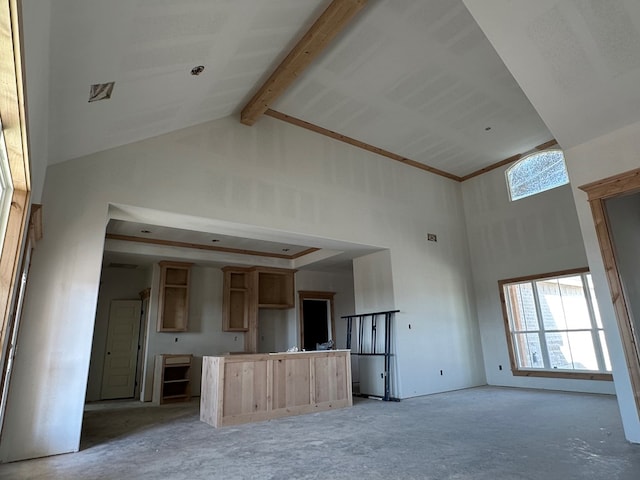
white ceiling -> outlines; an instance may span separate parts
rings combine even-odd
[[[567,149],[640,120],[640,0],[538,0],[534,1],[492,0],[463,0],[472,13],[562,147]]]
[[[308,69],[288,92],[274,105],[274,109],[453,174],[463,176],[516,154],[524,152],[553,138],[551,134],[460,0],[394,0],[371,2],[325,54]]]
[[[49,163],[55,163],[230,115],[248,99],[250,93],[281,60],[328,4],[326,0],[53,0],[50,45]],[[88,103],[90,84],[116,81],[111,100]],[[199,76],[190,75],[191,68],[203,64],[206,70]]]
[[[52,3],[50,66],[49,163],[55,163],[237,113],[259,86],[326,7],[330,0],[57,0]],[[460,0],[371,0],[367,6],[282,98],[272,108],[456,175],[464,175],[550,140],[552,136]],[[90,84],[116,81],[112,99],[88,104]],[[205,65],[204,73],[196,77],[188,73],[195,65]]]

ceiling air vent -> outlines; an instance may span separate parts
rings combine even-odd
[[[115,82],[107,82],[109,83],[97,84],[91,85],[90,90],[89,102],[93,102],[97,101],[104,100],[111,98]]]

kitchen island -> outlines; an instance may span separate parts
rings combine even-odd
[[[200,417],[202,421],[216,427],[266,420],[286,416],[296,415],[352,406],[351,364],[349,350],[325,350],[321,351],[257,354],[237,354],[218,356],[204,356],[202,366]]]

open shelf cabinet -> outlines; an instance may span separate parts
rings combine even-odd
[[[153,390],[153,403],[162,404],[174,402],[185,402],[190,400],[191,396],[191,378],[192,354],[164,354],[156,356],[155,363],[154,381]]]

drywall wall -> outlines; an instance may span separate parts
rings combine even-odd
[[[454,222],[450,220],[464,217],[463,204],[460,192],[442,190],[434,197],[425,202],[419,198],[417,190],[410,189],[414,204],[425,212],[421,222],[410,223],[398,233],[398,247],[390,249],[395,307],[400,311],[395,317],[392,339],[392,366],[397,361],[397,374],[391,388],[400,398],[462,388],[486,383],[481,345],[475,309],[474,289],[470,273],[466,228],[464,222]],[[436,235],[436,242],[426,240],[428,233]]]
[[[391,259],[391,255],[389,250],[384,250],[354,259],[353,263],[354,281],[354,291],[356,299],[356,311],[352,313],[360,314],[372,312],[396,310],[394,296]]]
[[[78,449],[105,232],[110,204],[128,205],[155,212],[157,221],[172,217],[173,227],[188,228],[196,218],[250,226],[256,238],[289,240],[295,235],[306,237],[313,246],[328,246],[334,240],[387,248],[392,252],[393,296],[402,312],[403,323],[415,329],[397,336],[399,394],[409,396],[485,383],[474,312],[467,306],[473,302],[460,184],[269,118],[263,118],[251,129],[230,117],[48,167],[43,200],[47,207],[44,221],[45,237],[38,245],[33,262],[20,335],[21,349],[16,361],[0,453],[0,460],[6,461],[73,451]],[[441,380],[423,371],[435,352],[448,352],[437,365],[447,373]],[[424,237],[431,232],[444,235],[438,246],[428,245]],[[168,345],[162,344],[148,354],[164,352]],[[138,221],[151,220],[141,212]]]
[[[295,310],[291,309],[282,310],[278,309],[260,309],[258,313],[258,352],[262,353],[277,352],[283,352],[299,344],[296,339],[296,333]]]
[[[638,152],[640,152],[640,123],[637,123],[564,151],[572,184],[572,189],[590,269],[593,277],[594,285],[611,358],[616,392],[626,437],[630,441],[640,444],[640,422],[628,374],[617,325],[592,216],[586,193],[580,190],[580,186],[615,175],[638,168]]]
[[[353,263],[355,302],[355,314],[362,314],[397,310],[394,295],[391,253],[388,249],[377,252],[354,259]],[[384,396],[384,357],[354,355],[352,359],[352,379],[357,393],[367,395]],[[353,320],[352,325],[352,350],[357,353],[360,342],[359,335],[362,335],[364,353],[372,352],[372,344],[368,341],[372,327],[372,319],[362,319],[362,331],[360,327],[360,320]],[[398,379],[399,374],[397,360],[398,350],[397,343],[393,341],[391,351],[389,370],[392,397],[397,398],[401,396]],[[397,328],[394,324],[391,329],[392,341],[395,340]],[[381,337],[382,345],[381,352],[384,352],[384,341]]]
[[[634,325],[634,331],[640,333],[640,256],[638,252],[640,244],[640,192],[635,194],[612,198],[605,201],[605,206],[607,213],[610,231],[615,252],[619,271],[621,277],[629,314]]]
[[[95,401],[100,400],[103,370],[111,301],[116,300],[140,300],[139,293],[150,285],[148,281],[149,269],[142,268],[134,269],[111,268],[107,266],[102,270],[96,310],[96,315],[87,388],[86,401]]]
[[[479,325],[483,348],[487,382],[492,385],[539,388],[600,393],[614,393],[613,382],[515,376],[511,373],[509,355],[503,318],[499,296],[498,281],[513,278],[583,267],[588,265],[570,185],[564,186],[512,202],[509,198],[505,178],[506,166],[466,181],[462,185],[468,234],[468,242],[471,255]]]

